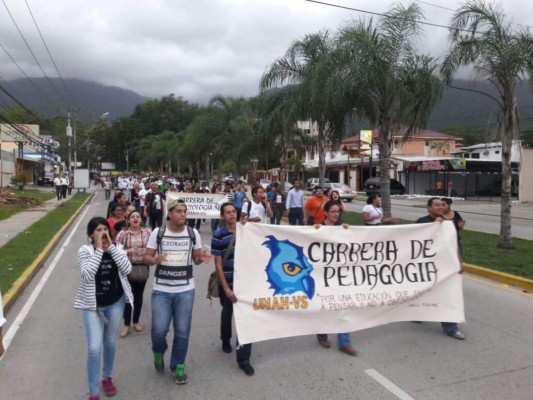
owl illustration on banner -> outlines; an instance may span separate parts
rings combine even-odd
[[[309,262],[303,251],[302,247],[296,245],[288,240],[279,240],[270,234],[262,245],[268,248],[271,253],[270,259],[265,269],[270,285],[270,289],[274,289],[274,295],[281,294],[290,294],[298,292],[304,292],[311,300],[315,292],[315,283],[311,274],[313,267]]]

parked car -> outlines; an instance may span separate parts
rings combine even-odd
[[[375,193],[381,194],[380,177],[373,177],[366,180],[364,185],[364,189],[367,195]],[[390,181],[390,191],[391,195],[403,195],[406,193],[406,189],[403,184],[396,180],[391,178]]]
[[[312,191],[314,188],[314,187],[319,185],[319,178],[317,177],[315,178],[311,178],[307,180],[306,190]],[[327,183],[332,182],[328,179],[326,178],[325,177],[324,182]]]
[[[228,176],[226,177],[225,177],[223,181],[224,183],[228,183],[232,185],[235,183],[235,178],[232,176]]]
[[[329,182],[324,184],[324,189],[334,190],[338,191],[340,196],[341,200],[346,200],[347,202],[351,202],[356,196],[357,192],[344,183],[333,182]]]
[[[268,189],[266,188],[272,184],[272,182],[270,180],[266,179],[261,179],[260,182],[261,187],[265,190]]]

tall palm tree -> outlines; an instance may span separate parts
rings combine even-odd
[[[303,39],[293,42],[284,56],[276,60],[263,75],[260,82],[261,91],[284,85],[294,85],[292,100],[298,110],[301,119],[310,119],[316,123],[318,128],[318,135],[317,139],[319,160],[318,166],[320,182],[323,186],[325,174],[325,157],[327,140],[335,144],[343,134],[345,110],[337,105],[335,97],[329,96],[332,92],[328,88],[328,82],[332,72],[334,64],[329,56],[334,49],[335,44],[328,31],[306,35]]]
[[[513,248],[511,228],[511,152],[513,139],[518,139],[519,120],[516,96],[516,87],[520,79],[527,77],[531,80],[533,76],[533,38],[528,30],[521,27],[515,28],[506,20],[502,7],[479,1],[468,1],[456,11],[451,20],[450,48],[442,64],[441,71],[446,81],[450,84],[455,73],[460,66],[473,65],[475,76],[480,79],[487,79],[495,86],[499,93],[498,105],[501,113],[500,124],[502,147],[501,222],[498,247],[506,249]]]
[[[418,130],[425,128],[430,112],[440,97],[441,87],[437,72],[437,62],[430,57],[417,54],[414,44],[421,31],[418,22],[423,16],[421,9],[415,2],[406,8],[401,5],[394,5],[376,24],[372,19],[354,22],[341,29],[339,33],[337,50],[334,56],[337,61],[337,71],[330,86],[342,88],[344,92],[342,102],[350,104],[354,117],[367,120],[379,129],[379,156],[382,205],[386,217],[391,216],[390,187],[390,158],[392,151],[392,139],[394,131],[402,132],[405,139]]]

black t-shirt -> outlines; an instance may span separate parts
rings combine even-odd
[[[417,223],[430,223],[435,222],[435,218],[434,218],[429,215],[427,215],[423,217],[418,219],[416,222]]]
[[[99,268],[95,276],[95,280],[96,298],[97,306],[102,307],[111,305],[117,302],[123,295],[124,291],[120,279],[117,265],[109,253],[105,252],[103,255]]]

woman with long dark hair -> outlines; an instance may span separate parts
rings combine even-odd
[[[131,264],[121,245],[111,241],[109,224],[105,218],[95,217],[89,221],[87,228],[87,234],[91,240],[91,244],[82,246],[78,252],[78,264],[81,271],[81,277],[76,296],[74,307],[83,310],[83,320],[88,350],[87,367],[90,400],[98,400],[100,382],[107,397],[118,393],[111,378],[114,365],[116,342],[124,308],[125,300],[132,304],[133,298],[127,277],[131,270]],[[103,370],[101,370],[102,361],[103,352]]]
[[[127,221],[127,229],[121,231],[117,234],[116,241],[122,244],[132,264],[132,272],[127,276],[132,289],[133,299],[133,329],[137,332],[141,332],[144,327],[139,323],[141,311],[143,303],[143,295],[147,279],[149,278],[149,267],[142,262],[143,255],[151,233],[150,229],[144,227],[141,215],[138,211],[134,211],[129,214]],[[119,335],[124,338],[129,334],[132,320],[132,305],[126,304],[124,310],[124,326]]]

